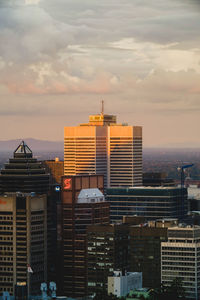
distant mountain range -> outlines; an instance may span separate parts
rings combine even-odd
[[[30,138],[24,138],[25,143],[30,147],[33,152],[38,152],[42,151],[51,152],[63,152],[64,150],[64,142],[62,141],[49,141]],[[190,145],[190,147],[186,147],[178,145],[174,146],[174,144],[172,147],[168,146],[169,147],[144,147],[144,155],[145,153],[154,152],[161,152],[165,151],[166,152],[174,152],[194,151],[198,151],[200,150],[200,146],[196,145],[196,148],[194,145]],[[20,143],[23,140],[19,139],[14,139],[12,140],[0,141],[0,152],[8,151],[9,152],[14,152],[14,151]]]
[[[64,151],[64,142],[60,141],[49,141],[41,140],[30,138],[25,138],[24,141],[29,147],[33,152],[44,151],[53,152],[57,152]],[[14,151],[20,143],[23,140],[19,139],[16,139],[14,140],[0,141],[0,152],[3,151],[5,151],[14,152]]]

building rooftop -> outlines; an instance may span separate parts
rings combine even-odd
[[[25,158],[32,157],[32,152],[30,148],[28,147],[24,141],[22,141],[19,145],[14,152],[14,157],[18,157]]]
[[[177,226],[170,227],[167,229],[171,231],[174,230],[192,230],[190,231],[195,230],[200,230],[200,226],[196,225],[188,225],[184,223],[179,223],[179,225]]]
[[[113,195],[125,195],[142,196],[157,195],[155,196],[164,195],[169,196],[174,195],[172,196],[179,195],[181,191],[181,188],[176,187],[172,186],[161,186],[157,187],[147,186],[138,186],[136,187],[113,187],[107,188],[107,196],[109,197]],[[187,195],[187,188],[184,188],[183,191],[184,191],[184,195]]]
[[[147,190],[151,189],[149,190],[155,190],[153,189],[158,190],[171,190],[176,189],[179,187],[171,186],[138,186],[134,187],[129,187],[129,189],[143,189]]]
[[[79,194],[77,203],[86,203],[99,202],[104,201],[104,196],[102,192],[97,188],[92,188],[88,189],[82,189]]]

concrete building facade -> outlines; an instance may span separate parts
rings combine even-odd
[[[180,224],[179,226],[168,228],[168,241],[162,242],[161,249],[161,277],[163,285],[170,285],[175,278],[180,278],[186,293],[186,297],[192,299],[199,299],[200,295],[200,226],[187,226]]]

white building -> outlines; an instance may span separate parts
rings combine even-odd
[[[200,187],[199,189],[198,185],[189,185],[188,190],[188,198],[189,200],[192,199],[200,200]]]
[[[103,193],[97,188],[92,188],[88,189],[82,189],[79,194],[77,203],[93,203],[105,201]]]
[[[108,294],[112,294],[117,296],[118,297],[126,296],[131,290],[137,289],[141,289],[142,287],[142,273],[140,272],[128,272],[124,275],[123,276],[121,271],[114,271],[114,275],[109,277],[108,278]]]
[[[186,293],[186,297],[193,299],[199,299],[200,295],[200,226],[185,226],[180,224],[179,227],[172,227],[168,229],[168,242],[161,242],[161,277],[162,283],[166,285],[170,285],[172,281],[176,278],[180,278]]]

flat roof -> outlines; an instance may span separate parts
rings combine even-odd
[[[159,190],[159,189],[163,190],[167,190],[180,189],[180,187],[170,186],[169,187],[165,186],[155,186],[157,187],[151,186],[134,186],[136,187],[132,186],[134,187],[127,187],[130,189],[146,189],[144,190],[152,189]],[[120,186],[119,188],[121,188]]]

